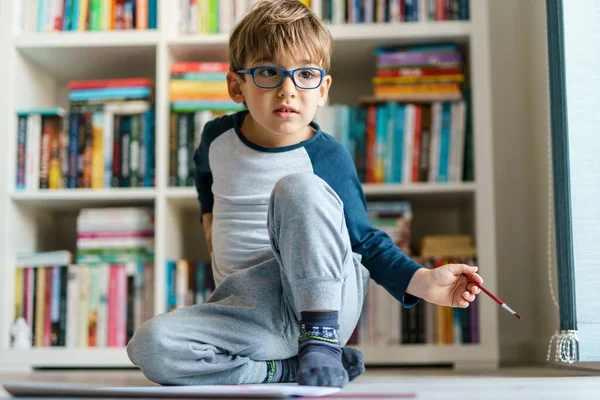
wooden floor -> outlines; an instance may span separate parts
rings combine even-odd
[[[562,399],[567,400],[590,399],[600,399],[600,371],[593,371],[552,367],[504,368],[489,372],[462,372],[449,369],[385,369],[369,368],[365,374],[344,388],[337,398],[342,394],[354,399],[360,398],[369,399],[379,398],[394,399],[408,398],[448,400],[493,399]],[[60,370],[58,371],[37,371],[25,374],[10,373],[0,373],[0,399],[9,397],[1,388],[2,383],[12,381],[61,382],[83,383],[114,386],[142,386],[153,385],[137,370]]]

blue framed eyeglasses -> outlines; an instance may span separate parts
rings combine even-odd
[[[242,74],[248,74],[252,75],[255,85],[260,88],[269,89],[275,88],[280,86],[288,74],[297,88],[307,90],[317,89],[321,85],[323,78],[326,74],[325,70],[318,68],[310,67],[306,67],[288,70],[273,66],[258,66],[248,69],[237,70],[236,72]]]

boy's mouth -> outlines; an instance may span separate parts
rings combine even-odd
[[[298,114],[298,110],[293,107],[289,106],[279,106],[273,111],[280,116],[290,116],[294,114]]]

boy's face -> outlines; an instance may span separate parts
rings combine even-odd
[[[325,104],[331,82],[331,78],[328,74],[323,77],[321,85],[315,89],[300,89],[295,85],[290,76],[286,76],[282,84],[275,88],[268,89],[257,87],[251,74],[244,74],[244,80],[239,73],[229,72],[227,78],[229,93],[232,99],[238,103],[246,102],[252,120],[248,127],[254,132],[243,132],[254,138],[262,138],[264,143],[270,143],[274,145],[286,145],[293,144],[295,139],[304,140],[309,130],[308,126],[315,116],[317,109]],[[261,60],[248,60],[245,66],[246,70],[256,66],[272,66],[290,70],[306,67],[320,68],[320,66],[302,60],[310,60],[308,54],[297,53],[295,58],[290,55],[278,53],[273,59]]]

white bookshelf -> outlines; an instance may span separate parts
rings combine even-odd
[[[203,36],[177,36],[171,0],[159,0],[159,29],[155,31],[89,32],[17,35],[17,9],[20,0],[6,0],[0,8],[0,52],[4,60],[0,65],[0,82],[2,89],[0,100],[0,146],[7,151],[0,168],[0,197],[3,219],[0,234],[0,369],[17,369],[37,367],[115,367],[132,366],[124,349],[81,349],[47,348],[18,351],[10,349],[9,326],[13,319],[13,292],[15,256],[16,252],[49,250],[72,246],[77,210],[87,206],[154,205],[156,213],[155,286],[155,313],[163,313],[165,302],[165,263],[168,258],[194,257],[205,250],[198,205],[194,188],[168,188],[168,97],[169,65],[175,61],[227,61],[227,35]],[[145,75],[154,79],[156,87],[156,189],[78,189],[22,193],[14,191],[16,127],[15,111],[22,108],[59,106],[68,108],[66,83],[73,79],[121,78]],[[381,45],[445,41],[465,44],[469,51],[468,60],[472,86],[475,182],[443,184],[383,185],[363,185],[368,199],[409,199],[415,211],[414,234],[468,232],[474,235],[478,250],[479,267],[487,288],[493,292],[496,288],[496,260],[492,144],[490,65],[487,0],[471,0],[469,22],[431,22],[329,26],[336,43],[332,63],[333,84],[330,99],[332,103],[358,98],[372,93],[370,78],[375,70],[375,59],[372,50]],[[426,345],[403,345],[362,349],[367,364],[429,364],[450,363],[456,366],[493,367],[498,365],[497,305],[487,298],[480,300],[480,344],[442,346]]]

